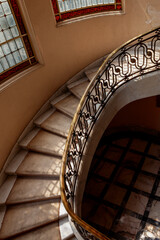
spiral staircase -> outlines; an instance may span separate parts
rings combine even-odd
[[[139,92],[142,98],[149,94],[152,96],[159,94],[159,75],[154,75],[154,81],[151,81],[154,74],[158,72],[160,65],[160,57],[159,53],[160,47],[160,29],[157,28],[128,42],[109,56],[96,61],[78,74],[72,79],[50,99],[49,103],[44,106],[34,120],[32,125],[25,130],[26,135],[19,141],[15,151],[14,157],[10,160],[5,170],[6,178],[0,189],[0,239],[24,239],[31,240],[45,239],[49,240],[56,239],[71,240],[76,239],[68,221],[67,211],[72,221],[73,229],[81,235],[78,239],[93,240],[107,240],[108,238],[86,223],[81,220],[74,208],[75,204],[74,199],[79,190],[82,194],[84,190],[78,189],[76,181],[88,160],[89,152],[94,153],[94,148],[92,144],[92,140],[96,133],[96,144],[98,144],[99,132],[101,136],[106,128],[108,119],[104,122],[107,106],[108,108],[107,114],[113,115],[127,102],[122,102],[126,95],[117,103],[116,109],[109,108],[114,102],[115,96],[119,89],[127,88],[124,86],[130,86],[128,95],[125,100],[132,101],[139,98]],[[137,88],[135,93],[133,87],[129,85],[132,81]],[[141,82],[145,81],[147,87],[142,88]],[[61,201],[61,197],[67,210],[66,212]],[[146,80],[143,75],[151,74]],[[105,126],[101,129],[97,128],[100,124]],[[63,154],[63,165],[61,171],[62,159]],[[60,174],[61,176],[61,189],[60,186]],[[84,166],[81,166],[81,162],[84,162]],[[86,156],[87,161],[84,161]]]
[[[55,239],[72,240],[76,239],[68,221],[68,216],[61,202],[60,189],[60,176],[62,157],[64,147],[71,123],[73,117],[80,99],[84,92],[91,78],[92,78],[104,59],[104,57],[93,64],[83,73],[81,72],[76,78],[77,80],[67,85],[67,86],[58,97],[54,97],[47,106],[47,110],[42,113],[33,123],[32,128],[18,144],[18,151],[5,169],[6,179],[0,189],[0,239],[28,239],[43,239],[48,240]]]

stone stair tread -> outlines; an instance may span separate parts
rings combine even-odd
[[[88,78],[86,77],[84,77],[80,79],[67,85],[68,88],[70,89],[76,86],[77,86],[82,83],[88,81]]]
[[[58,134],[62,136],[66,136],[67,137],[69,130],[72,119],[69,117],[60,112],[56,111],[51,115],[48,117],[50,118],[48,118],[40,125],[41,127],[42,128],[52,132]]]
[[[73,232],[72,234],[71,234],[61,240],[73,240],[75,236]]]
[[[93,68],[85,71],[85,73],[86,75],[90,81],[93,79],[97,72],[99,68],[100,67],[95,67]]]
[[[12,239],[13,240],[61,240],[59,232],[59,227],[58,222],[54,222],[56,223],[52,223],[38,229],[34,230],[31,231],[31,232],[24,234],[23,235]]]
[[[59,213],[61,215],[67,215],[67,212],[64,206],[62,201],[61,200]]]
[[[18,168],[21,164],[25,158],[28,152],[29,151],[23,150],[19,152],[12,160],[7,167],[5,171],[6,174],[16,174],[16,172]]]
[[[69,92],[67,92],[63,94],[62,94],[51,101],[51,103],[53,106],[64,99],[70,95],[72,94],[68,91]]]
[[[25,232],[44,225],[48,223],[54,222],[58,220],[59,219],[58,215],[59,211],[59,200],[55,199],[53,200],[33,203],[21,204],[13,206],[9,206],[7,209],[0,232],[0,239],[6,239],[10,237],[12,237],[17,234],[23,233]]]
[[[55,240],[53,239],[57,240],[61,240],[59,232],[58,222],[54,222],[56,223],[49,224],[36,230],[32,230],[31,232],[24,234],[21,236],[14,238],[11,239],[14,240]]]
[[[73,232],[69,222],[68,217],[65,218],[60,220],[59,223],[60,231],[61,235],[61,239],[64,240],[71,239],[69,238],[73,237]]]
[[[35,124],[40,127],[43,122],[47,119],[54,113],[56,109],[52,107],[51,108],[47,110],[47,111],[42,114],[35,120],[34,121]]]
[[[20,142],[19,145],[22,147],[26,148],[26,147],[38,133],[40,130],[39,128],[35,128],[27,134]]]
[[[26,202],[34,201],[39,200],[43,200],[53,198],[60,198],[60,184],[59,180],[53,179],[25,178],[17,178],[17,179],[11,191],[7,200],[7,204],[12,204]]]
[[[89,83],[88,78],[87,80],[82,82],[78,85],[71,87],[70,86],[70,91],[76,96],[79,98],[81,98],[83,95]]]
[[[1,206],[0,209],[0,230],[1,228],[5,214],[6,210],[6,206]]]
[[[27,154],[27,155],[21,164],[18,168],[16,172],[17,175],[21,175],[38,176],[50,176],[54,177],[58,176],[59,178],[61,167],[61,162],[62,160],[60,158],[52,156],[31,152]]]
[[[0,194],[1,192],[0,197],[0,205],[1,205],[5,204],[10,193],[12,188],[13,188],[14,185],[16,180],[16,176],[11,176],[7,177],[7,178],[3,184],[0,188]]]
[[[57,156],[62,156],[66,140],[66,139],[60,136],[55,135],[57,134],[50,133],[46,131],[42,130],[40,130],[37,135],[33,138],[32,138],[30,142],[25,143],[24,139],[21,145],[21,142],[20,145],[21,146],[24,148],[43,153],[56,155]]]
[[[70,95],[69,96],[65,98],[56,104],[54,106],[60,111],[66,114],[71,117],[73,117],[76,111],[77,107],[79,103],[79,102],[78,98],[74,97],[76,96]]]

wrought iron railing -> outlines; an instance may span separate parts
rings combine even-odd
[[[149,32],[139,36],[129,41],[109,55],[102,65],[99,69],[96,75],[87,88],[81,100],[73,120],[67,141],[63,157],[63,163],[61,181],[61,193],[63,202],[74,224],[78,231],[85,240],[92,239],[94,240],[99,239],[109,239],[95,229],[90,226],[75,214],[74,209],[74,201],[75,187],[79,172],[79,168],[87,141],[94,124],[115,91],[123,85],[140,76],[160,69],[160,28],[157,28]]]

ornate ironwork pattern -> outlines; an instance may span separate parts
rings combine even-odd
[[[79,172],[79,168],[85,147],[89,136],[94,124],[113,94],[118,88],[134,79],[143,75],[160,69],[160,28],[153,30],[130,41],[115,51],[106,59],[94,78],[89,85],[81,101],[73,121],[69,136],[67,142],[64,154],[64,161],[61,181],[62,187],[62,197],[65,206],[67,205],[72,219],[75,216],[74,211],[74,195],[76,182]],[[96,239],[96,234],[91,231],[90,234],[80,222],[76,222],[75,226],[85,240],[92,239]],[[98,239],[104,239],[102,236]]]
[[[76,228],[81,236],[86,240],[99,240],[99,238],[96,238],[93,234],[89,232],[78,224],[76,223],[78,222],[74,222],[74,224],[76,227]]]
[[[123,10],[122,9],[122,0],[52,0],[53,7],[57,23],[69,19],[77,17],[95,13],[103,12],[107,12],[114,11],[114,12]]]

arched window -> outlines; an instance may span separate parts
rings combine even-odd
[[[122,11],[122,0],[52,0],[52,2],[56,19],[57,23],[65,20],[91,14],[106,12],[118,12]]]
[[[5,79],[21,70],[26,68],[36,63],[37,62],[35,58],[29,41],[25,27],[22,20],[18,6],[16,0],[0,0],[0,83],[2,83]]]

